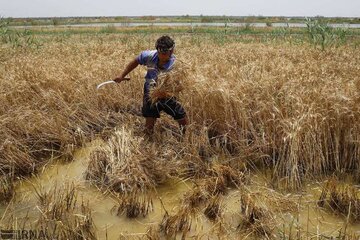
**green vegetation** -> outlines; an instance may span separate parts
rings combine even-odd
[[[16,48],[17,47],[36,47],[36,48],[40,47],[40,42],[38,42],[34,36],[34,35],[31,30],[26,29],[24,30],[15,30],[9,27],[9,21],[2,19],[0,19],[0,41],[3,43],[9,43],[12,47]]]
[[[332,46],[339,46],[345,44],[348,38],[356,38],[352,42],[354,46],[358,46],[360,41],[356,40],[360,34],[360,29],[336,28],[330,26],[331,23],[349,22],[354,23],[357,19],[343,18],[326,18],[322,17],[308,18],[261,17],[238,17],[216,16],[201,16],[158,17],[154,16],[132,17],[89,17],[69,18],[15,19],[10,18],[1,20],[0,30],[1,40],[5,43],[9,42],[15,47],[23,46],[27,45],[32,46],[39,47],[40,43],[33,37],[38,34],[43,35],[94,34],[161,34],[165,33],[172,34],[209,34],[211,39],[219,44],[223,44],[230,41],[243,42],[254,41],[255,38],[257,42],[270,42],[280,40],[298,44],[309,43],[315,47],[319,47],[323,50]],[[150,23],[166,23],[164,22],[203,23],[223,22],[224,26],[193,26],[195,25],[177,27],[171,26],[154,26]],[[78,27],[64,28],[64,24],[69,25],[79,23],[109,23],[102,27]],[[288,27],[290,22],[305,23],[307,28]],[[31,30],[15,29],[13,25],[32,25]],[[131,23],[136,23],[141,22],[149,23],[152,25],[146,26],[130,26]],[[251,23],[264,22],[266,27],[254,27]],[[287,27],[273,27],[276,22],[287,23]],[[237,23],[238,21],[246,24],[242,26],[231,26],[231,23]],[[42,27],[39,25],[47,25],[52,24],[52,28]],[[121,26],[115,26],[114,22],[121,23]],[[250,41],[248,36],[252,36]]]
[[[210,40],[222,45],[228,42],[262,42],[285,41],[294,44],[310,44],[323,50],[330,47],[337,47],[346,44],[350,38],[351,45],[358,46],[359,44],[360,29],[355,29],[333,28],[329,27],[327,22],[310,19],[307,20],[307,28],[277,27],[273,27],[269,24],[265,28],[254,27],[249,23],[241,27],[230,27],[227,23],[223,26],[193,26],[173,27],[141,26],[135,27],[128,27],[126,23],[120,27],[110,24],[103,27],[76,27],[66,28],[61,26],[47,27],[36,26],[30,29],[24,28],[16,28],[9,26],[9,21],[2,19],[0,27],[0,38],[3,43],[9,43],[14,47],[32,46],[38,48],[43,40],[39,41],[37,36],[55,36],[58,42],[64,40],[70,35],[77,34],[82,35],[105,34],[134,35],[142,34],[146,35],[151,34],[170,34],[175,35],[190,34],[197,38],[196,35],[205,36]]]
[[[344,28],[333,28],[329,26],[327,22],[321,21],[322,20],[307,19],[306,26],[307,24],[307,33],[309,37],[309,41],[315,46],[320,45],[322,50],[323,50],[328,46],[335,44],[340,44],[345,42],[346,41],[346,37],[348,30]]]

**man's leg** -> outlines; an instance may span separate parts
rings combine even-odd
[[[181,104],[175,99],[177,98],[171,98],[163,100],[162,99],[159,103],[159,106],[161,106],[161,109],[171,116],[178,122],[180,129],[181,134],[185,134],[186,128],[186,127],[188,124],[188,119],[186,115],[185,111]]]
[[[153,134],[154,130],[154,126],[156,122],[156,118],[150,117],[145,117],[145,133],[150,135]]]
[[[180,130],[182,134],[185,134],[186,130],[186,126],[188,125],[188,120],[186,115],[184,118],[177,120],[178,124],[179,124]]]

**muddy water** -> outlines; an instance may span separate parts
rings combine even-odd
[[[283,193],[285,194],[275,193],[269,186],[270,179],[262,173],[257,173],[250,187],[254,193],[258,192],[262,192],[269,196],[268,199],[272,199],[275,200],[276,204],[269,207],[276,212],[279,222],[278,229],[282,232],[295,236],[298,234],[303,238],[316,239],[323,236],[325,240],[330,236],[337,238],[340,232],[344,234],[344,229],[346,233],[356,235],[360,238],[360,223],[352,223],[346,220],[346,216],[334,213],[328,209],[324,208],[318,206],[318,201],[322,192],[323,183],[317,182],[312,182],[306,183],[301,192],[295,193]]]
[[[96,187],[90,185],[84,178],[84,173],[87,167],[90,153],[96,148],[104,144],[101,140],[97,140],[88,144],[83,148],[75,152],[74,159],[71,163],[66,164],[60,163],[61,161],[51,163],[42,170],[39,176],[20,182],[16,189],[16,195],[17,197],[15,205],[14,215],[19,218],[25,217],[28,213],[30,217],[36,218],[38,212],[36,207],[37,201],[34,191],[34,187],[46,190],[47,191],[56,186],[61,186],[65,183],[72,182],[75,184],[78,195],[78,201],[84,200],[89,203],[92,213],[93,220],[96,227],[97,235],[99,239],[118,239],[121,234],[125,236],[141,236],[146,232],[149,226],[156,224],[161,220],[165,212],[164,207],[170,213],[176,210],[175,207],[179,205],[183,194],[191,188],[191,183],[187,183],[179,180],[172,180],[157,188],[157,195],[162,198],[163,208],[159,199],[154,199],[154,211],[150,212],[146,218],[128,219],[122,216],[118,216],[112,210],[117,204],[116,198],[110,196],[106,196],[99,191]],[[6,206],[0,206],[0,218],[8,210]]]
[[[320,233],[327,236],[339,236],[339,230],[344,231],[351,232],[355,234],[360,237],[360,223],[354,224],[350,223],[346,216],[341,215],[332,213],[327,209],[322,208],[317,205],[317,201],[321,194],[322,188],[317,184],[312,183],[307,186],[302,202],[302,206],[303,206],[299,212],[299,223],[304,229],[314,233]]]
[[[193,188],[191,183],[178,180],[172,180],[157,188],[157,196],[154,200],[154,210],[145,218],[128,219],[123,216],[117,216],[112,209],[118,204],[115,198],[101,193],[98,189],[86,182],[84,178],[84,173],[87,167],[90,153],[96,148],[104,144],[101,140],[95,140],[74,153],[74,161],[66,164],[54,162],[45,167],[38,176],[19,183],[16,189],[16,199],[14,215],[18,217],[25,216],[28,212],[30,217],[35,217],[37,200],[34,191],[34,186],[41,186],[45,191],[68,182],[74,182],[77,187],[79,201],[83,199],[89,202],[98,239],[118,239],[121,235],[126,237],[135,236],[142,236],[151,225],[155,226],[161,221],[166,209],[170,213],[175,213],[179,206],[184,193]],[[303,236],[312,236],[317,235],[337,236],[340,229],[344,229],[346,222],[346,217],[334,215],[323,209],[317,207],[316,202],[321,192],[320,185],[316,183],[308,184],[306,188],[302,193],[283,195],[276,193],[269,188],[267,179],[262,173],[256,173],[252,178],[252,182],[248,188],[252,193],[267,196],[273,195],[287,200],[279,208],[289,208],[289,211],[278,211],[275,217],[281,224],[277,227],[283,230],[287,236],[290,233],[295,234],[300,228]],[[221,203],[224,222],[226,226],[227,236],[232,238],[237,236],[236,229],[240,222],[240,191],[232,189],[223,199]],[[206,219],[203,214],[199,214],[192,222],[191,235],[197,235],[207,237],[212,236],[218,231],[219,225]],[[347,224],[346,230],[360,235],[360,224]],[[10,209],[5,206],[0,206],[0,216]],[[300,206],[300,211],[290,211]],[[158,199],[161,198],[164,208]]]

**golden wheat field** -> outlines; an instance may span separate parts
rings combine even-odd
[[[176,71],[162,78],[158,88],[152,94],[154,100],[166,94],[176,94],[186,110],[190,123],[185,135],[181,135],[176,122],[164,114],[157,122],[154,135],[150,138],[143,134],[144,120],[141,115],[143,85],[146,69],[140,66],[130,74],[130,81],[105,86],[96,91],[97,84],[116,77],[123,70],[127,63],[143,50],[154,48],[155,41],[161,34],[74,34],[70,35],[48,34],[36,36],[41,44],[36,46],[16,47],[6,43],[0,44],[0,203],[0,229],[6,229],[46,231],[46,238],[69,239],[360,239],[360,48],[350,43],[322,50],[306,43],[297,43],[293,41],[238,41],[242,36],[229,37],[220,42],[206,35],[175,34],[177,63]]]

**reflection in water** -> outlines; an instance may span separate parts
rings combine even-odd
[[[149,213],[145,218],[128,219],[123,216],[118,216],[111,210],[118,204],[115,196],[105,195],[85,181],[84,174],[87,167],[90,153],[96,148],[104,144],[101,140],[95,140],[76,152],[72,162],[67,164],[59,163],[53,163],[46,166],[38,177],[33,177],[18,184],[16,191],[17,197],[13,214],[20,218],[28,214],[30,218],[36,218],[37,210],[36,206],[37,202],[33,187],[41,186],[45,191],[68,182],[74,182],[78,193],[78,201],[84,200],[89,202],[98,238],[103,239],[117,239],[120,235],[127,236],[142,236],[152,225],[157,226],[161,221],[165,212],[164,208],[171,214],[177,212],[183,197],[184,193],[190,190],[194,187],[192,183],[174,179],[167,182],[156,189],[157,195],[154,199],[154,211]],[[294,234],[301,228],[303,233],[309,233],[313,234],[320,233],[330,236],[337,236],[340,229],[344,229],[345,220],[344,216],[337,216],[317,207],[316,202],[320,195],[321,190],[318,184],[310,184],[302,194],[294,194],[282,195],[269,188],[267,177],[258,173],[252,177],[252,183],[246,188],[256,196],[259,196],[257,200],[266,204],[268,208],[273,208],[277,216],[273,216],[280,222],[278,228],[289,234],[290,231]],[[236,230],[240,220],[239,214],[241,190],[232,190],[221,200],[222,214],[222,224],[227,226],[228,237],[236,237],[238,233]],[[220,224],[209,221],[203,214],[198,214],[192,222],[191,234],[195,235],[212,236]],[[360,235],[360,224],[350,224],[346,229]],[[4,206],[0,206],[0,214],[3,215],[5,211],[11,211]],[[299,212],[295,210],[301,205]]]

